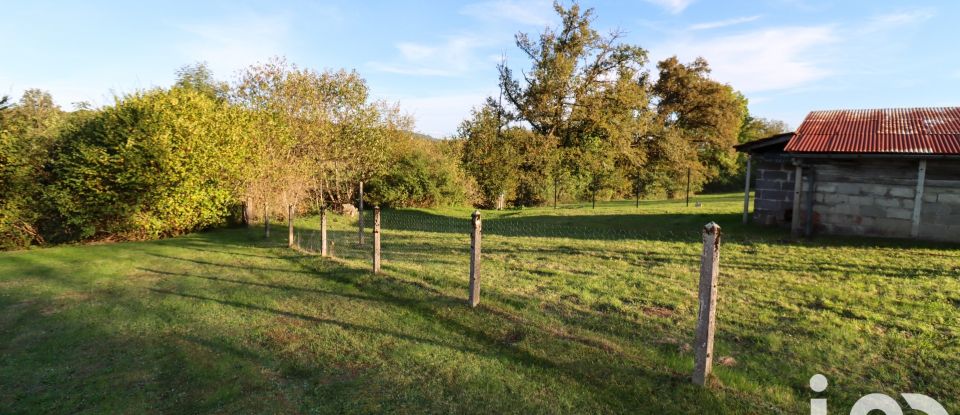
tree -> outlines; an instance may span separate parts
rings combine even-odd
[[[176,87],[193,89],[203,94],[215,99],[226,99],[229,94],[229,84],[215,79],[212,72],[206,62],[196,62],[198,63],[183,66],[176,71],[176,80],[174,86]]]
[[[528,124],[534,134],[529,137],[541,140],[547,145],[537,145],[541,162],[527,165],[542,167],[545,171],[523,171],[544,178],[552,177],[556,180],[567,173],[573,176],[589,178],[595,194],[598,186],[607,187],[619,168],[633,168],[644,159],[644,148],[636,144],[647,128],[650,120],[647,75],[643,68],[647,60],[647,52],[638,46],[621,43],[621,32],[614,32],[604,36],[592,29],[593,9],[582,10],[576,3],[567,9],[555,2],[554,7],[562,22],[559,28],[548,28],[535,40],[525,33],[517,34],[516,43],[530,61],[530,69],[517,78],[506,63],[499,64],[500,82],[508,106],[504,109],[509,119]]]
[[[381,176],[394,156],[394,145],[410,138],[411,120],[401,114],[398,107],[381,101],[371,101],[366,83],[355,71],[318,72],[297,67],[278,57],[264,64],[252,66],[243,72],[234,90],[233,101],[248,111],[257,120],[249,138],[256,155],[248,182],[248,197],[258,200],[257,207],[267,206],[277,210],[311,197],[320,198],[335,203],[345,203],[351,200],[357,182]]]
[[[656,106],[658,123],[675,130],[685,138],[672,144],[691,146],[693,151],[687,151],[693,158],[698,166],[690,166],[695,188],[735,166],[736,156],[733,147],[736,143],[746,112],[746,99],[728,85],[709,79],[710,68],[706,61],[700,57],[690,64],[683,64],[674,56],[658,63],[659,77],[652,89],[658,100]]]
[[[463,121],[459,127],[458,137],[463,141],[462,163],[466,172],[477,182],[484,206],[494,206],[501,193],[511,198],[514,194],[517,178],[517,168],[520,164],[513,139],[518,137],[516,133],[501,134],[500,123],[496,107],[487,105],[473,110],[471,119]]]

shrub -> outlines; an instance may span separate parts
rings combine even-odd
[[[180,234],[223,222],[229,215],[241,177],[246,152],[242,138],[244,114],[225,103],[193,89],[175,88],[168,90],[156,90],[130,95],[86,121],[66,131],[52,162],[52,181],[46,192],[58,218],[59,225],[51,231],[61,240],[114,238],[119,239],[142,239]]]

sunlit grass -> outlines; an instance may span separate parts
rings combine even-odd
[[[685,207],[683,201],[630,201],[565,207],[484,212],[481,307],[466,307],[470,208],[383,211],[383,275],[370,274],[369,246],[359,246],[351,219],[331,217],[336,260],[285,248],[285,231],[278,226],[266,242],[258,229],[228,229],[154,242],[62,247],[0,254],[0,413],[150,412],[311,413],[379,412],[402,413],[809,413],[807,380],[816,372],[828,376],[831,413],[846,413],[857,398],[867,393],[925,392],[955,412],[960,409],[959,357],[960,253],[955,246],[888,240],[825,237],[793,242],[783,230],[740,225],[741,198],[731,195],[698,197],[703,207]],[[712,220],[724,228],[721,269],[716,378],[709,391],[690,384],[701,227]],[[317,217],[296,222],[302,246],[316,245]]]

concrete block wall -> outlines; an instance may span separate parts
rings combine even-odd
[[[960,161],[952,161],[932,160],[928,162],[920,225],[920,237],[924,239],[952,241],[960,241]]]
[[[756,168],[755,173],[756,180],[755,187],[753,222],[765,225],[788,225],[792,218],[792,206],[795,177],[795,168],[787,161],[756,159],[755,164]]]
[[[808,220],[805,209],[811,174],[815,174],[813,220],[814,229],[821,233],[909,238],[911,233],[918,171],[918,160],[865,160],[810,162],[805,169],[803,191],[801,198],[801,218],[804,223]],[[956,162],[942,161],[929,161],[921,215],[920,239],[960,241],[960,171]]]

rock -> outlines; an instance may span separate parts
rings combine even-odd
[[[353,217],[357,217],[358,209],[354,205],[347,203],[345,204],[341,204],[339,209],[339,213],[346,216]]]

